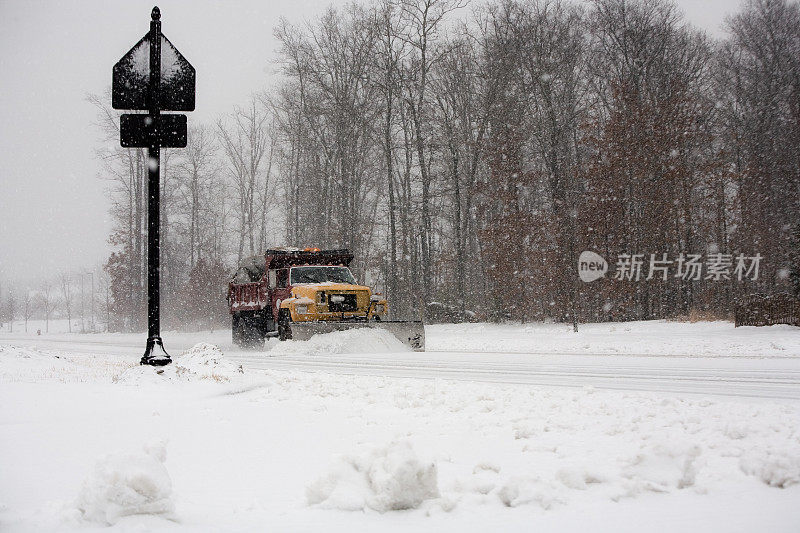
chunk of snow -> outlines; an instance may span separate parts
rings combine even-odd
[[[595,469],[591,469],[586,467],[570,466],[566,466],[557,470],[555,474],[556,479],[570,489],[581,490],[586,490],[589,484],[604,483],[609,477]]]
[[[549,509],[555,504],[561,501],[556,495],[557,489],[552,482],[544,481],[535,477],[530,477],[518,476],[510,478],[497,492],[497,496],[503,504],[509,507],[516,507],[521,505],[532,504],[538,505],[543,509]]]
[[[164,465],[166,458],[166,450],[162,443],[151,446],[145,446],[142,453],[124,453],[108,455],[100,459],[96,464],[93,471],[84,482],[75,505],[85,520],[112,525],[125,516],[143,514],[169,516],[174,510],[171,479]]]
[[[192,373],[197,379],[209,379],[217,381],[229,381],[238,377],[244,373],[242,365],[233,362],[225,358],[220,348],[213,344],[201,342],[195,345],[176,359],[175,364],[177,369]]]
[[[628,465],[622,469],[622,476],[628,480],[629,494],[631,496],[647,491],[658,492],[669,492],[673,489],[683,489],[694,485],[697,474],[697,459],[702,455],[702,450],[699,446],[688,443],[665,440],[657,444],[643,446],[638,454],[629,459]]]
[[[382,447],[375,447],[359,455],[338,456],[334,461],[329,472],[306,488],[306,495],[309,505],[345,510],[362,510],[369,508],[379,512],[418,508],[423,501],[439,497],[437,465],[432,462],[421,460],[408,440],[394,442]]]
[[[755,476],[768,485],[773,487],[784,488],[800,483],[800,449],[792,453],[785,450],[769,450],[765,451],[752,451],[740,459],[740,469],[746,474]]]

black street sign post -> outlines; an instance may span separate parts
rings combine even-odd
[[[162,366],[171,362],[160,335],[160,262],[160,147],[184,148],[187,142],[187,121],[185,115],[173,114],[162,115],[160,111],[193,111],[195,107],[195,70],[161,32],[160,9],[154,6],[151,15],[150,31],[113,67],[112,108],[119,109],[148,111],[147,114],[123,114],[120,123],[120,137],[121,147],[148,147],[148,335],[145,352],[140,362],[144,365]]]

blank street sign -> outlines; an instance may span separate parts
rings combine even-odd
[[[139,147],[150,147],[157,144],[164,148],[185,148],[187,143],[187,116],[182,114],[169,114],[159,115],[155,120],[151,115],[143,114],[124,114],[121,116],[120,129],[121,146],[126,148]],[[155,122],[160,122],[158,129]]]

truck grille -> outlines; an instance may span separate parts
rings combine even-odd
[[[329,312],[348,312],[357,311],[358,309],[356,294],[327,294],[328,304],[328,308]]]

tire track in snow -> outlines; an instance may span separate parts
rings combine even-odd
[[[552,364],[491,361],[476,361],[466,365],[464,361],[440,361],[424,360],[417,357],[412,360],[377,361],[361,356],[274,356],[240,353],[227,355],[248,368],[274,370],[293,370],[393,377],[455,380],[562,387],[592,387],[605,389],[715,395],[800,400],[800,369],[774,368],[695,368],[690,366],[652,367],[629,365],[588,365]],[[402,357],[407,354],[390,354],[396,357]]]

